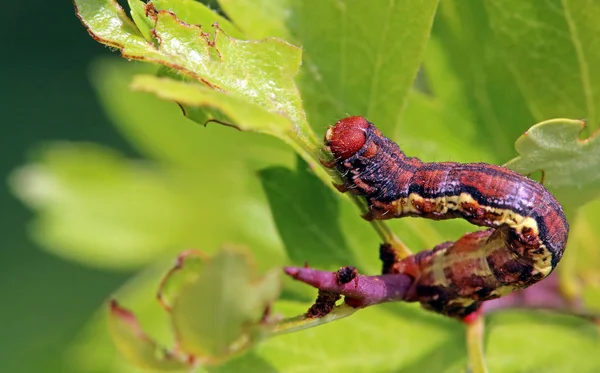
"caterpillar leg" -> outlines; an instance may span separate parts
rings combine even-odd
[[[348,188],[343,184],[338,184],[334,182],[332,182],[332,184],[340,193],[344,193],[348,191]]]
[[[387,243],[380,244],[379,257],[382,263],[382,274],[389,274],[398,273],[393,269],[397,263],[401,261],[400,255],[397,250],[393,248],[391,244]]]
[[[336,161],[335,159],[329,160],[319,159],[320,163],[326,168],[331,169],[335,167]]]

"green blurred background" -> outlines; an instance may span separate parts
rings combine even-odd
[[[3,5],[4,18],[0,24],[3,36],[2,81],[2,133],[0,137],[2,153],[0,161],[2,180],[1,192],[2,246],[0,250],[0,293],[4,296],[0,312],[0,352],[1,372],[58,372],[58,359],[77,332],[110,293],[127,278],[129,274],[96,270],[60,259],[36,247],[28,237],[28,224],[33,214],[9,193],[7,182],[7,173],[25,162],[32,145],[51,140],[88,140],[110,145],[130,155],[136,154],[110,125],[98,102],[87,78],[90,63],[96,57],[114,53],[92,40],[76,17],[70,1],[38,1],[30,2],[12,1]]]

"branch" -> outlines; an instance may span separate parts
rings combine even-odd
[[[297,280],[303,282],[316,288],[323,292],[331,293],[344,296],[344,302],[348,305],[354,308],[362,308],[381,303],[393,301],[405,301],[408,293],[414,280],[409,276],[404,274],[389,274],[374,276],[366,276],[358,274],[356,270],[352,267],[343,267],[336,272],[330,272],[318,270],[306,267],[285,267],[285,273]]]

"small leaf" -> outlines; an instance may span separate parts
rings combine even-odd
[[[195,250],[188,250],[179,255],[174,266],[164,277],[160,285],[157,298],[163,307],[169,311],[171,311],[173,304],[185,286],[198,280],[208,258],[202,252]]]
[[[331,189],[327,188],[310,172],[306,163],[299,160],[296,171],[280,167],[267,168],[259,173],[279,233],[285,245],[288,255],[294,264],[301,265],[307,262],[312,266],[324,269],[338,268],[343,265],[350,265],[356,262],[342,233],[339,220],[339,206],[340,200]]]
[[[506,166],[520,173],[529,174],[540,170],[544,172],[544,185],[553,192],[568,211],[572,211],[600,196],[600,136],[594,134],[589,138],[582,140],[579,137],[586,124],[582,121],[565,119],[555,119],[540,123],[532,127],[522,136],[517,140],[515,146],[520,156],[508,162]]]
[[[113,300],[110,304],[110,314],[108,319],[110,332],[114,342],[121,353],[134,364],[142,368],[166,371],[182,370],[190,367],[186,362],[184,358],[173,354],[160,347],[144,333],[137,319],[133,313],[121,307]]]
[[[175,300],[172,309],[173,323],[180,348],[184,351],[199,357],[201,362],[209,364],[217,363],[228,357],[245,349],[261,340],[266,335],[260,322],[266,310],[279,295],[280,287],[280,269],[273,270],[260,277],[255,274],[253,266],[247,254],[239,249],[225,248],[219,252],[205,264],[202,272],[197,280],[184,286]]]

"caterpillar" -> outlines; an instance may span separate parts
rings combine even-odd
[[[361,116],[353,116],[341,120],[327,130],[324,142],[335,158],[326,167],[337,168],[345,183],[337,187],[343,192],[348,191],[364,197],[368,205],[367,219],[386,219],[406,217],[420,217],[436,220],[462,218],[473,224],[487,229],[465,234],[457,242],[446,242],[398,261],[388,268],[388,272],[409,274],[414,280],[406,300],[419,302],[426,308],[451,317],[464,317],[477,310],[483,301],[493,299],[532,285],[550,274],[562,257],[568,237],[569,226],[561,206],[550,192],[541,184],[527,177],[500,166],[483,163],[427,162],[405,155],[397,144],[385,136],[371,123]]]

